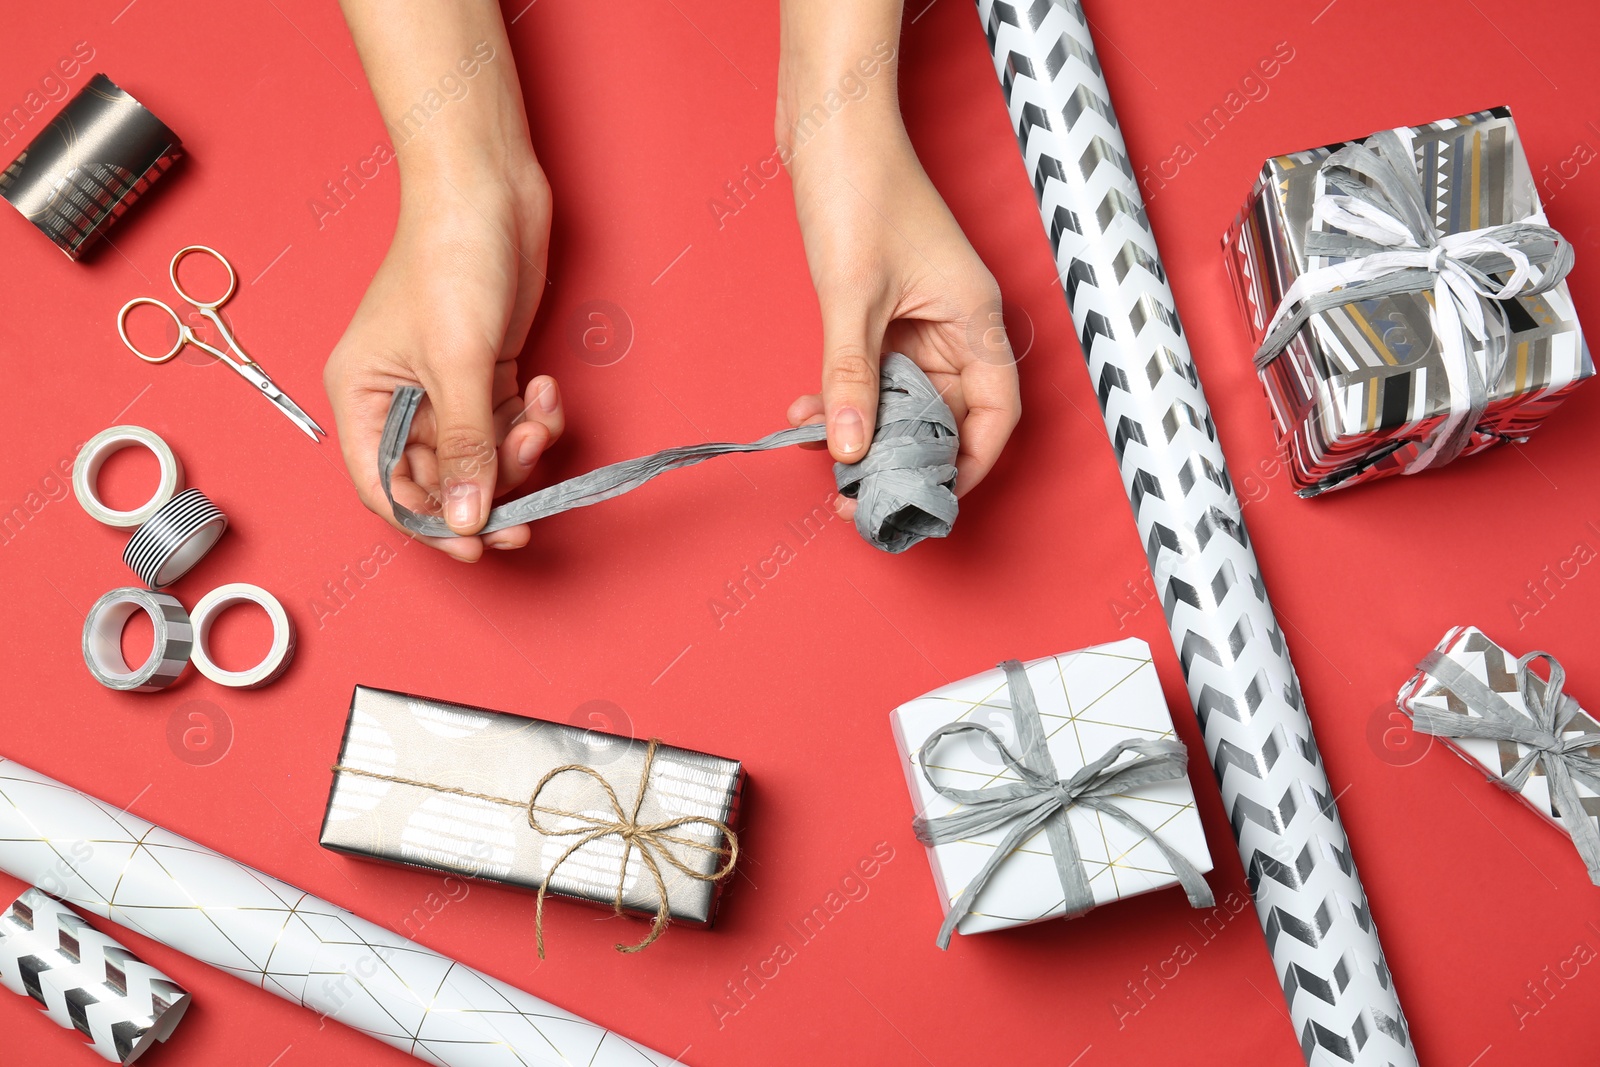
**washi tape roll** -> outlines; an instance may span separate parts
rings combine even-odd
[[[73,260],[77,260],[183,153],[180,138],[140,103],[101,74],[96,74],[0,175],[0,194]]]
[[[97,931],[72,909],[31,887],[0,916],[0,985],[37,1001],[45,1015],[64,1029],[77,1030],[89,1038],[89,1047],[104,1059],[122,1065],[132,1064],[153,1046],[169,1039],[191,1004],[190,994],[170,978],[141,960],[109,936]]]
[[[157,691],[171,685],[182,673],[189,661],[193,645],[193,629],[190,617],[178,600],[168,594],[132,587],[122,587],[104,594],[91,608],[85,620],[82,638],[82,651],[86,666],[99,683],[110,689],[137,692]],[[137,610],[149,615],[153,631],[152,648],[145,662],[137,668],[128,666],[121,649],[121,637],[126,623]]]
[[[281,604],[272,594],[257,586],[245,583],[231,583],[212,590],[202,597],[191,614],[194,635],[191,660],[198,671],[213,682],[235,688],[256,688],[269,684],[282,675],[292,659],[296,646],[296,634],[292,621]],[[208,642],[210,628],[217,615],[227,608],[240,603],[256,604],[265,610],[271,620],[273,637],[270,649],[262,661],[255,666],[241,671],[229,671],[218,666],[211,657]]]
[[[76,499],[90,517],[106,525],[117,527],[135,527],[148,520],[178,492],[183,480],[183,466],[173,451],[162,438],[149,429],[134,425],[109,427],[92,437],[79,452],[73,467],[73,488]],[[160,479],[156,492],[148,501],[134,509],[123,511],[110,508],[97,496],[97,478],[106,460],[111,454],[129,447],[142,447],[156,455],[160,468]]]
[[[203,559],[227,528],[227,517],[198,489],[190,488],[175,496],[137,529],[124,550],[123,561],[150,587],[158,589],[174,583]]]

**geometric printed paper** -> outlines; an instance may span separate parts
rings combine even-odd
[[[1517,713],[1527,715],[1529,711],[1517,687],[1515,676],[1517,658],[1473,626],[1459,626],[1449,631],[1437,646],[1437,651],[1494,691]],[[1438,737],[1440,741],[1504,788],[1498,780],[1531,750],[1526,745],[1493,739]],[[1453,713],[1474,718],[1481,716],[1429,675],[1419,672],[1400,690],[1398,704],[1408,715],[1419,709]],[[1536,764],[1521,792],[1514,794],[1544,819],[1568,833],[1550,795],[1546,771],[1542,762]],[[1600,797],[1576,775],[1572,781],[1588,820],[1600,820]],[[1560,737],[1600,733],[1600,723],[1581,709],[1561,732]],[[1546,682],[1534,673],[1529,687],[1542,699]],[[1588,756],[1600,759],[1600,745],[1586,750]],[[1529,669],[1541,666],[1536,660]]]
[[[1173,726],[1147,644],[1131,638],[1025,663],[1058,777],[1064,780],[1124,739],[1175,739]],[[954,682],[898,707],[890,718],[916,814],[932,819],[961,809],[962,805],[937,793],[926,780],[916,755],[927,737],[947,722],[975,722],[990,727],[1012,753],[1020,753],[1006,678],[999,668]],[[1068,813],[1096,905],[1179,884],[1159,849],[1149,839],[1090,808],[1074,805]],[[1043,827],[997,868],[956,930],[967,935],[1066,916],[1064,894]],[[1213,869],[1190,783],[1187,777],[1146,785],[1116,797],[1116,802],[1203,873]],[[982,737],[964,734],[943,739],[930,755],[929,768],[941,785],[973,789],[1017,779]],[[1006,826],[963,840],[927,848],[940,900],[946,913],[1008,832]]]
[[[429,1063],[446,1067],[667,1067],[678,1062],[368,921],[311,894],[9,760],[0,757],[0,871],[44,888],[72,907],[98,915]]]

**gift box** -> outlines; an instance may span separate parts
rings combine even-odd
[[[1094,906],[1181,883],[1178,867],[1191,875],[1185,887],[1196,905],[1211,901],[1200,876],[1212,867],[1194,798],[1148,646],[1139,639],[1128,639],[1014,666],[1023,679],[1010,679],[1005,665],[946,685],[894,709],[890,721],[921,829],[984,807],[997,788],[1006,796],[1021,791],[1031,761],[1047,794],[1055,781],[1073,781],[1122,746],[1130,750],[1111,757],[1101,777],[1148,759],[1138,749],[1161,752],[1168,771],[1151,782],[1111,780],[1101,808],[1084,803],[1065,805],[1060,814],[1069,825],[1088,896],[1071,906],[1057,860],[1063,841],[1050,819],[1028,831],[1028,817],[986,829],[957,828],[958,838],[928,845],[928,855],[945,916],[988,866],[993,868],[953,929],[969,934],[1076,915]],[[1043,768],[1027,758],[1030,732],[1036,733],[1053,767]],[[1024,829],[1013,850],[1002,856],[1018,826]],[[1149,832],[1129,826],[1129,817]]]
[[[1303,497],[1398,473],[1410,473],[1509,441],[1523,441],[1556,405],[1595,371],[1564,280],[1542,292],[1526,280],[1509,299],[1491,299],[1511,263],[1474,235],[1519,243],[1558,276],[1571,251],[1551,250],[1540,197],[1509,110],[1495,109],[1387,132],[1361,142],[1342,142],[1267,160],[1242,210],[1222,241],[1293,485]],[[1480,268],[1484,278],[1458,311],[1434,289],[1442,266],[1462,285]],[[1274,333],[1274,323],[1311,291],[1331,297],[1299,325]],[[1363,163],[1390,154],[1396,179],[1385,187]],[[1370,258],[1374,251],[1418,253],[1403,267]],[[1454,256],[1466,270],[1450,273],[1445,263]],[[1412,282],[1390,292],[1403,274]],[[1467,323],[1481,313],[1486,323]]]
[[[654,873],[665,890],[665,913],[677,921],[707,926],[713,921],[736,822],[744,774],[740,762],[677,747],[358,685],[354,693],[321,833],[321,845],[341,852],[499,882],[639,913],[658,914],[664,904]],[[630,847],[624,836],[629,825],[643,830]]]
[[[1448,747],[1573,839],[1589,864],[1591,877],[1600,885],[1600,723],[1564,691],[1565,671],[1546,653],[1517,658],[1473,626],[1460,626],[1449,631],[1400,691],[1396,702],[1419,730],[1439,737]],[[1532,661],[1543,658],[1550,664],[1548,681],[1533,671]]]

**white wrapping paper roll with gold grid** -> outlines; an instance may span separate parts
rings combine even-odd
[[[281,997],[428,1062],[445,1067],[663,1067],[677,1062],[378,926],[328,902],[11,761],[0,759],[0,870],[41,887],[78,908],[102,916]]]

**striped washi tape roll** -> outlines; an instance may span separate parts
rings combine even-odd
[[[158,589],[172,584],[196,565],[210,551],[227,527],[227,518],[200,490],[191,488],[177,495],[137,529],[123,552],[124,562],[150,587]]]
[[[194,641],[191,658],[197,670],[205,677],[219,684],[235,688],[257,688],[274,682],[288,667],[296,649],[296,633],[291,619],[277,598],[260,587],[245,583],[231,583],[212,590],[201,598],[191,615],[194,632]],[[257,665],[240,671],[230,671],[219,667],[211,657],[208,641],[210,629],[217,615],[228,607],[243,603],[256,604],[266,611],[272,624],[273,638],[269,651]]]
[[[103,430],[90,439],[79,452],[73,467],[73,488],[75,497],[87,514],[98,522],[115,527],[135,527],[147,521],[178,492],[183,480],[183,468],[177,456],[164,440],[151,430],[135,425],[119,425]],[[99,474],[107,458],[114,453],[128,447],[143,447],[155,455],[160,469],[159,482],[156,491],[144,504],[126,511],[112,509],[99,498],[97,484]]]
[[[114,690],[141,692],[157,691],[171,685],[182,673],[189,660],[193,644],[193,629],[189,615],[177,599],[168,594],[132,587],[122,587],[104,594],[91,608],[86,618],[82,636],[82,651],[86,666],[99,684]],[[121,650],[121,637],[126,623],[136,611],[143,610],[151,619],[153,634],[151,651],[144,663],[135,669],[127,663]]]

